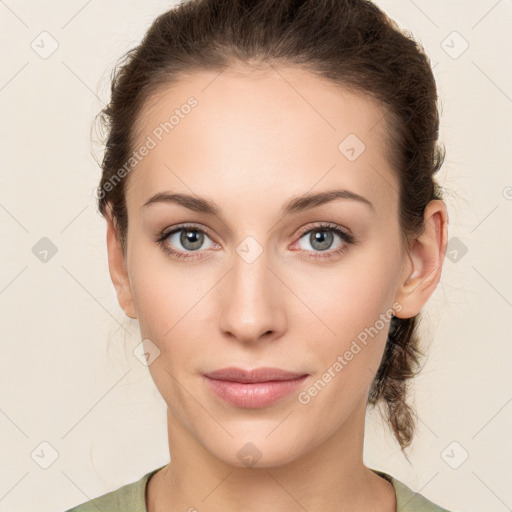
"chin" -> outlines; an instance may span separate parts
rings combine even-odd
[[[290,436],[285,433],[279,436],[276,432],[274,439],[265,439],[266,433],[260,436],[248,437],[246,433],[241,440],[231,439],[222,446],[216,445],[209,450],[215,457],[232,466],[242,468],[270,468],[283,466],[292,462],[296,459],[301,456],[302,452],[298,447],[296,443],[291,442]]]

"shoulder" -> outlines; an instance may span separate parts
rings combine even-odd
[[[395,489],[397,504],[396,512],[452,512],[431,501],[419,493],[414,491],[404,483],[388,474],[380,471],[373,470],[374,472],[387,479],[392,483]]]
[[[98,512],[98,510],[112,512],[147,512],[145,500],[145,496],[146,486],[149,478],[161,468],[160,467],[147,473],[138,480],[127,484],[119,488],[80,504],[64,512]]]

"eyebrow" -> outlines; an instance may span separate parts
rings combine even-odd
[[[313,193],[309,193],[294,197],[290,200],[282,207],[281,214],[283,216],[308,210],[313,208],[330,202],[337,199],[349,199],[357,201],[368,206],[371,210],[375,212],[374,206],[369,200],[362,196],[349,190],[338,189]],[[172,203],[180,205],[194,211],[221,217],[220,211],[214,202],[200,196],[177,193],[162,192],[155,195],[142,205],[143,209],[153,204],[160,203]]]

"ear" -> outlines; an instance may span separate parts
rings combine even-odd
[[[408,262],[404,267],[401,284],[394,300],[402,306],[400,310],[396,309],[393,315],[399,318],[411,318],[420,312],[436,288],[441,276],[442,266],[446,250],[448,233],[448,215],[445,203],[441,200],[431,200],[426,207],[424,214],[424,222],[425,228],[421,235],[413,241],[412,245],[408,250]]]
[[[114,218],[111,212],[110,202],[106,209],[107,231],[106,237],[107,243],[109,271],[113,283],[116,290],[118,301],[121,307],[129,317],[133,319],[137,318],[133,301],[128,275],[125,258],[123,254],[120,242],[119,242],[117,229]]]

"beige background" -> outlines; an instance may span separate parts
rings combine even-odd
[[[0,1],[1,64],[0,69],[0,222],[2,241],[0,276],[1,351],[0,364],[0,511],[58,512],[133,481],[168,460],[164,404],[146,369],[131,353],[139,341],[136,322],[128,319],[118,305],[108,271],[104,220],[96,213],[93,191],[101,174],[91,152],[90,133],[93,117],[108,99],[108,79],[112,65],[124,51],[136,44],[155,16],[173,4],[165,1],[129,0]],[[510,161],[512,110],[512,0],[378,0],[377,4],[421,40],[433,62],[443,106],[442,137],[447,147],[447,159],[439,178],[447,190],[450,244],[441,283],[426,308],[424,325],[425,343],[431,343],[429,357],[414,389],[418,418],[418,430],[409,465],[375,413],[368,414],[365,454],[366,465],[384,470],[450,510],[500,512],[512,508],[512,490],[510,478],[512,405],[512,311],[511,244],[512,180]],[[58,251],[41,262],[38,252],[51,245]],[[43,37],[46,51],[59,44],[53,54],[43,57]]]

